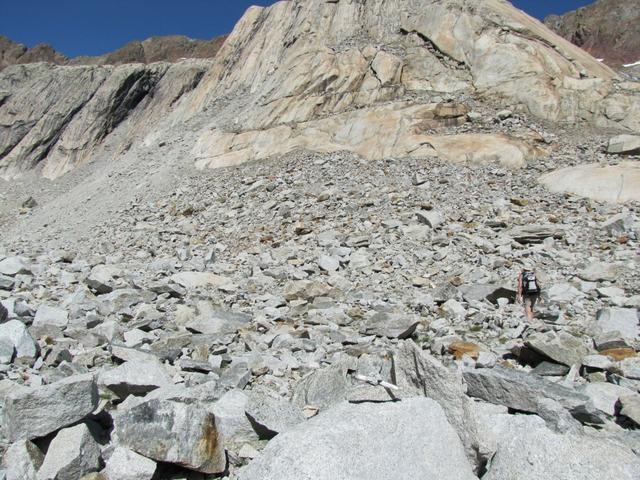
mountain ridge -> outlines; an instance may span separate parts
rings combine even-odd
[[[567,13],[563,15],[552,15],[545,18],[544,24],[568,40],[584,49],[597,58],[603,59],[606,63],[614,67],[618,67],[640,61],[640,0],[598,0],[592,4]]]
[[[184,58],[214,58],[226,38],[226,35],[215,37],[209,40],[199,40],[180,35],[152,36],[142,41],[134,40],[111,52],[96,56],[81,56],[70,58],[58,52],[51,45],[41,44],[29,48],[4,36],[0,35],[0,70],[12,65],[45,62],[57,65],[120,65],[128,63],[140,63],[147,64],[157,62],[175,62]]]

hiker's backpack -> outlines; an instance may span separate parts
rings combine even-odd
[[[540,290],[536,277],[535,272],[531,271],[526,271],[522,273],[522,277],[523,293],[528,294],[539,294]]]

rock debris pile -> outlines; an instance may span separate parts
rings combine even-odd
[[[249,10],[213,60],[111,67],[13,66],[0,73],[0,177],[0,227],[0,428],[1,478],[26,480],[435,478],[442,479],[640,479],[640,281],[640,178],[638,166],[640,84],[622,81],[617,74],[501,0],[295,1]],[[516,279],[525,263],[534,263],[544,291],[533,322],[526,322],[516,298]],[[46,92],[29,108],[34,91]]]
[[[521,170],[406,159],[367,161],[348,152],[324,155],[299,152],[266,162],[185,177],[171,195],[133,204],[67,249],[43,248],[40,239],[15,238],[0,260],[3,323],[0,327],[4,461],[7,478],[205,478],[213,474],[238,478],[343,478],[432,476],[436,478],[538,478],[542,471],[560,478],[637,478],[640,416],[638,240],[640,236],[638,203],[614,204],[549,192],[534,180],[548,168],[543,160]],[[524,260],[535,262],[545,290],[535,323],[527,324],[515,299],[515,281]],[[378,453],[390,452],[383,463]]]

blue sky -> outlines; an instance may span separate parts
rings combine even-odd
[[[97,55],[112,51],[135,39],[140,40],[156,35],[181,34],[194,38],[207,39],[229,32],[249,5],[267,6],[275,2],[267,0],[180,0],[79,0],[0,0],[0,34],[31,47],[39,43],[47,43],[66,55],[71,57],[79,55]],[[533,15],[542,18],[551,13],[561,13],[589,4],[593,0],[514,0],[515,5]]]

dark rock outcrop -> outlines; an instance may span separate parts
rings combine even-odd
[[[615,67],[640,61],[640,0],[599,0],[594,3],[561,16],[553,15],[546,18],[544,22],[547,26],[565,38],[589,52],[595,57],[603,60],[608,64]]]

